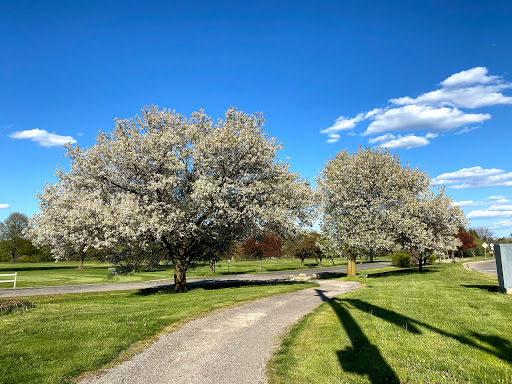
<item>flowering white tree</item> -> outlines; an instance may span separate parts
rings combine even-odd
[[[418,230],[412,225],[414,220],[420,220],[414,214],[419,214],[419,204],[423,207],[424,221],[428,222],[429,209],[434,209],[434,203],[447,205],[447,201],[440,199],[428,199],[430,178],[422,171],[402,166],[399,158],[382,149],[359,148],[353,155],[344,150],[327,162],[318,179],[321,194],[323,210],[323,219],[322,230],[339,250],[345,248],[348,259],[348,275],[355,275],[355,260],[358,254],[373,254],[380,251],[394,249],[399,242],[410,251],[413,244],[406,241],[408,235]],[[432,233],[439,234],[441,228],[447,233],[452,230],[451,221],[449,226],[432,226]],[[454,208],[449,219],[457,222]],[[447,242],[440,243],[444,246],[449,246]],[[413,238],[422,237],[420,233]],[[457,228],[452,236],[457,233]],[[420,253],[425,251],[421,248]]]
[[[310,224],[312,211],[312,192],[308,182],[289,170],[289,165],[278,160],[277,155],[282,145],[265,133],[263,116],[258,113],[250,115],[231,107],[215,125],[203,111],[193,113],[190,120],[173,111],[146,106],[134,119],[117,119],[114,131],[110,133],[99,133],[94,146],[86,149],[68,145],[66,154],[71,160],[70,172],[58,172],[59,182],[53,186],[48,186],[40,197],[41,214],[35,216],[32,223],[36,233],[49,234],[54,228],[45,217],[49,212],[59,218],[57,228],[63,226],[69,229],[62,231],[65,242],[82,249],[89,247],[102,249],[133,241],[145,244],[157,241],[165,247],[174,266],[175,291],[186,291],[186,271],[193,260],[204,256],[209,245],[228,239],[240,240],[263,229],[281,233],[294,232],[301,224]],[[74,220],[65,220],[72,215]]]
[[[72,185],[61,180],[55,184],[46,184],[43,193],[38,194],[40,212],[30,218],[29,225],[25,233],[35,245],[42,247],[49,247],[56,261],[64,260],[73,255],[78,255],[80,262],[78,269],[82,269],[87,250],[102,237],[104,227],[101,222],[100,208],[97,204],[101,201],[97,191],[91,191],[75,190]],[[59,178],[63,178],[63,174],[59,169],[56,174]]]
[[[422,270],[422,266],[432,254],[444,254],[445,251],[454,250],[462,243],[456,236],[460,228],[467,224],[464,214],[458,206],[453,206],[451,198],[445,195],[444,189],[440,189],[437,194],[429,191],[425,191],[419,195],[417,199],[411,199],[403,205],[401,219],[396,224],[397,242],[411,255],[418,260],[420,272]]]

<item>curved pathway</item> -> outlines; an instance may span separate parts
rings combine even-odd
[[[117,383],[184,383],[191,384],[226,383],[249,384],[265,383],[265,366],[273,351],[278,345],[278,336],[303,316],[310,312],[325,300],[358,288],[359,283],[336,280],[319,281],[320,287],[261,299],[241,306],[221,311],[200,319],[189,322],[174,332],[163,336],[146,350],[131,359],[103,372],[98,376],[80,383],[102,383],[112,384]]]
[[[492,275],[497,276],[497,271],[496,260],[492,259],[494,260],[485,261],[473,262],[465,263],[464,265],[468,268],[475,271]]]
[[[141,282],[77,285],[38,287],[7,289],[0,289],[0,298],[11,297],[19,297],[75,293],[99,292],[154,288],[162,288],[171,286],[175,283],[173,279],[163,279]],[[269,282],[278,281],[286,279],[290,276],[297,276],[302,273],[323,275],[347,273],[347,266],[342,267],[331,267],[266,273],[252,274],[240,274],[226,275],[204,278],[193,278],[187,279],[188,285],[201,284],[209,284],[219,282],[232,282],[232,283],[252,281]],[[376,262],[372,263],[357,264],[356,270],[360,271],[391,266],[391,262]]]

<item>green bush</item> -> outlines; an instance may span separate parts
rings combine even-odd
[[[392,262],[394,266],[402,268],[406,268],[410,266],[410,256],[406,253],[394,253],[391,258]]]
[[[433,264],[435,263],[437,259],[437,255],[433,254],[429,256],[426,261],[426,264]]]

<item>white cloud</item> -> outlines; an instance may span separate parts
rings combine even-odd
[[[512,211],[512,205],[493,205],[489,207],[488,210],[495,211]]]
[[[476,206],[480,204],[471,200],[467,201],[464,201],[452,202],[452,205],[461,207]]]
[[[510,202],[510,200],[508,199],[502,198],[504,199],[499,199],[495,201],[495,203],[500,204],[505,204]]]
[[[447,87],[453,88],[458,87],[462,87],[477,84],[484,84],[492,82],[500,78],[497,76],[487,76],[488,70],[484,67],[476,67],[471,69],[459,72],[450,76],[441,83],[442,86]]]
[[[506,199],[506,197],[504,196],[500,196],[492,195],[494,196],[490,196],[485,199],[486,200],[497,200]]]
[[[440,83],[441,89],[424,93],[415,98],[409,97],[401,97],[389,100],[390,105],[383,108],[377,108],[367,112],[362,112],[352,118],[340,116],[331,127],[321,130],[321,133],[329,135],[329,142],[337,141],[331,134],[343,131],[351,131],[359,124],[366,120],[371,120],[366,124],[366,129],[363,135],[381,135],[385,133],[400,131],[406,131],[410,134],[419,130],[425,130],[433,132],[446,132],[454,130],[458,130],[457,134],[466,133],[481,127],[473,127],[469,125],[481,123],[492,118],[489,113],[467,113],[461,109],[469,108],[471,109],[502,104],[512,105],[512,97],[504,95],[503,91],[512,87],[512,83],[507,82],[500,76],[489,76],[487,68],[483,67],[476,67],[452,75]],[[422,140],[433,138],[425,135]]]
[[[371,144],[374,144],[389,141],[397,138],[396,137],[396,136],[390,133],[387,133],[387,134],[370,139],[367,141]]]
[[[455,108],[437,108],[426,106],[408,105],[403,107],[390,109],[383,113],[376,116],[374,120],[368,127],[364,134],[365,135],[377,134],[391,131],[408,130],[420,130],[424,129],[436,131],[449,131],[468,124],[481,122],[491,118],[490,114],[467,114]]]
[[[409,104],[434,106],[438,107],[445,106],[468,108],[472,109],[477,108],[501,104],[512,104],[512,97],[505,96],[500,91],[511,87],[510,83],[497,85],[484,86],[480,85],[474,87],[457,89],[447,89],[445,88],[423,94],[416,98],[404,97],[390,100],[393,104],[400,105],[409,105]]]
[[[512,97],[503,95],[501,91],[512,87],[512,84],[503,81],[500,76],[487,76],[488,69],[484,67],[477,67],[472,69],[454,74],[441,83],[441,89],[425,93],[416,98],[406,97],[391,99],[390,102],[396,105],[406,105],[410,104],[435,106],[439,107],[446,106],[468,108],[476,108],[501,104],[512,104]]]
[[[466,217],[472,219],[482,219],[500,217],[512,217],[512,210],[505,211],[487,210],[476,210],[467,214]]]
[[[506,221],[502,221],[490,225],[489,228],[494,229],[512,228],[512,221],[510,220],[504,220]]]
[[[409,149],[423,146],[427,145],[431,142],[424,137],[420,137],[412,135],[408,135],[403,137],[398,135],[398,138],[379,144],[379,146],[387,148],[391,150],[396,149]]]
[[[328,134],[329,138],[327,141],[329,143],[333,143],[338,141],[340,137],[336,132],[350,130],[354,129],[357,124],[362,121],[371,118],[376,115],[382,112],[382,109],[376,108],[372,110],[365,113],[359,113],[356,117],[352,118],[341,116],[337,118],[332,126],[328,128],[321,130],[320,133]]]
[[[330,137],[327,141],[327,143],[335,143],[340,139],[340,135],[338,134],[332,133],[328,136]]]
[[[438,137],[438,134],[434,133],[428,133],[425,137],[426,139],[430,139]]]
[[[10,137],[16,139],[29,139],[36,142],[42,146],[47,147],[57,146],[61,146],[68,143],[76,143],[76,141],[73,137],[69,136],[64,136],[58,135],[54,133],[49,133],[45,130],[35,129],[30,130],[18,131],[11,134]]]
[[[478,188],[504,186],[512,186],[512,172],[507,173],[503,170],[499,169],[484,169],[478,166],[476,167],[468,168],[464,168],[458,171],[450,173],[446,173],[438,176],[432,180],[432,184],[437,185],[443,184],[455,189],[461,189]]]
[[[7,209],[9,208],[9,204],[0,204],[0,209]]]
[[[365,114],[359,113],[356,117],[352,118],[348,118],[344,116],[341,116],[337,118],[332,126],[319,132],[324,133],[330,134],[344,130],[350,130],[354,128],[357,124],[365,118]]]

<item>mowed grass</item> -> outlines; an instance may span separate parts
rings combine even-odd
[[[466,270],[460,263],[430,266],[427,272],[421,274],[412,270],[367,271],[367,287],[348,293],[325,303],[312,314],[303,319],[284,340],[282,349],[276,353],[270,367],[273,383],[512,383],[512,295],[497,293],[497,278]],[[358,276],[359,281],[364,283],[366,279]]]
[[[184,321],[217,309],[234,305],[246,301],[314,286],[311,282],[302,284],[282,284],[219,289],[197,289],[181,294],[142,294],[135,291],[128,291],[105,293],[60,295],[28,298],[37,307],[26,311],[0,316],[0,383],[63,383],[70,382],[82,372],[94,370],[99,368],[123,354],[127,355],[136,350],[147,344],[159,334],[172,329]]]
[[[162,266],[162,270],[152,271],[140,271],[136,273],[116,276],[108,279],[108,264],[94,261],[86,261],[83,270],[77,270],[78,262],[72,262],[18,263],[10,263],[6,262],[0,263],[0,274],[7,274],[17,272],[17,287],[53,286],[129,282],[135,282],[152,280],[173,278],[173,266]],[[299,259],[290,258],[263,260],[263,272],[271,272],[302,269]],[[259,273],[259,260],[244,260],[229,262],[229,274],[250,273]],[[201,277],[212,276],[209,265],[203,263],[194,265],[187,273],[187,277]],[[216,266],[214,276],[224,275],[228,274],[228,261],[220,261]],[[306,260],[305,268],[318,268],[315,260]],[[334,259],[335,266],[346,265],[346,259]],[[0,289],[12,288],[13,283],[0,283]],[[334,266],[329,258],[323,261],[323,267]]]

